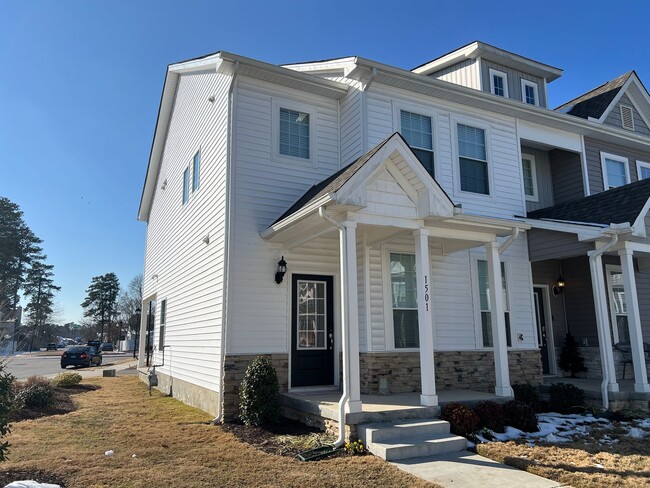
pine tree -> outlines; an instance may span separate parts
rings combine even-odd
[[[29,325],[32,329],[30,344],[30,351],[33,349],[34,338],[42,336],[44,327],[51,317],[53,312],[53,300],[55,292],[60,290],[60,287],[54,285],[53,276],[53,265],[45,264],[44,260],[46,256],[41,256],[38,260],[33,261],[24,284],[24,294],[30,298],[25,309],[29,319]]]
[[[575,378],[577,373],[588,371],[584,364],[584,359],[580,352],[578,344],[574,337],[569,333],[567,333],[564,344],[561,351],[559,365],[562,370],[569,372],[571,372],[571,377]]]
[[[104,330],[105,326],[110,325],[117,314],[117,300],[120,289],[119,281],[117,277],[114,273],[108,273],[104,275],[93,277],[90,286],[86,291],[87,295],[85,300],[81,305],[84,309],[84,316],[100,322],[100,340],[104,341]]]

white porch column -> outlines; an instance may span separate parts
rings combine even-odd
[[[644,352],[643,345],[643,340],[635,276],[633,260],[633,251],[629,249],[621,249],[618,254],[620,258],[625,297],[625,301],[627,308],[627,314],[635,381],[634,386],[635,392],[650,392],[650,386],[648,382]]]
[[[500,397],[509,397],[514,395],[513,391],[510,384],[506,332],[505,315],[502,288],[502,276],[498,242],[490,242],[486,244],[490,306],[496,381],[495,394]]]
[[[431,285],[428,238],[428,231],[424,229],[419,229],[414,232],[417,288],[418,321],[419,335],[420,358],[421,376],[421,405],[428,406],[438,406],[438,400],[436,393],[434,355],[433,332],[431,314]]]
[[[603,375],[603,378],[607,377],[608,381],[607,390],[611,392],[619,392],[619,387],[616,378],[609,322],[609,317],[607,303],[607,296],[605,288],[605,280],[602,262],[602,257],[599,253],[596,257],[590,257],[590,268],[591,274],[599,342]]]
[[[356,222],[350,221],[344,221],[340,230],[341,293],[342,331],[343,382],[347,381],[349,398],[347,408],[348,413],[362,412],[362,403],[360,397],[359,339],[358,312],[357,268],[356,245]]]

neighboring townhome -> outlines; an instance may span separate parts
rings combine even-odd
[[[276,66],[223,51],[168,66],[138,218],[147,223],[140,367],[155,367],[160,389],[225,420],[238,415],[238,388],[248,364],[259,354],[270,358],[278,373],[286,413],[302,420],[338,419],[337,401],[351,424],[363,413],[382,412],[380,397],[393,412],[419,409],[422,415],[435,415],[448,399],[510,399],[516,383],[541,384],[545,375],[558,374],[558,352],[568,329],[584,347],[590,378],[604,379],[610,391],[617,391],[616,368],[622,373],[622,359],[613,353],[610,333],[632,353],[635,392],[648,392],[642,335],[650,333],[650,302],[636,297],[650,283],[642,253],[649,251],[645,223],[650,183],[640,182],[650,158],[648,94],[632,72],[554,111],[547,108],[547,85],[563,73],[559,69],[477,41],[409,71],[358,57]],[[567,286],[557,288],[560,275]]]

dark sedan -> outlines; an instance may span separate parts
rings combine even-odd
[[[94,365],[98,366],[102,364],[102,357],[100,352],[95,347],[87,346],[73,346],[61,355],[61,368],[64,369],[68,366],[85,366],[89,367]]]

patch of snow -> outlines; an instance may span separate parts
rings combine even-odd
[[[647,436],[649,434],[646,431],[636,427],[631,427],[627,435],[633,438],[637,439],[641,439]]]
[[[109,450],[104,453],[106,457],[110,457],[113,456],[114,452],[113,450]]]
[[[642,428],[646,428],[650,429],[650,418],[648,418],[638,423],[638,426]]]
[[[597,464],[592,465],[596,468],[600,469],[604,469],[604,466],[602,464],[596,463]]]
[[[31,480],[26,480],[22,481],[15,481],[4,486],[4,488],[61,488],[60,485],[44,483],[39,483],[35,481]]]

